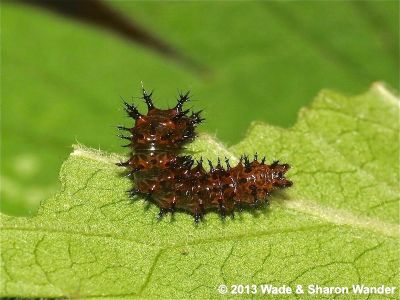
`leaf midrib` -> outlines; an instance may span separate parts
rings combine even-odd
[[[283,200],[284,206],[289,209],[309,215],[315,216],[330,223],[341,225],[348,225],[380,233],[389,236],[394,237],[399,235],[400,226],[395,224],[384,222],[373,218],[365,217],[353,214],[345,210],[335,209],[331,207],[319,205],[313,201],[309,200],[306,201],[298,199],[291,199],[289,200]],[[104,154],[100,154],[100,157],[94,156],[88,151],[80,147],[78,154],[75,150],[73,153],[75,155],[93,159],[93,160],[105,162],[113,164]],[[231,151],[219,143],[216,145],[222,148],[231,154],[231,157],[237,158]],[[340,219],[340,221],[334,219],[333,215],[340,216],[347,215],[347,220]],[[335,148],[332,149],[346,161],[348,161],[344,155],[340,151]],[[360,169],[360,171],[375,179],[373,175],[366,171]],[[329,145],[321,135],[312,134],[321,138],[325,144]],[[355,165],[350,163],[355,169],[359,170]],[[392,188],[384,183],[387,187],[388,190]],[[315,211],[321,212],[320,214],[316,214]],[[321,213],[327,211],[326,215]],[[372,227],[368,224],[374,225]],[[112,158],[112,155],[108,156]],[[311,209],[311,207],[316,210]]]
[[[358,216],[347,211],[320,205],[312,201],[297,199],[291,199],[289,200],[282,200],[283,207],[301,213],[312,216],[332,224],[340,226],[348,226],[371,231],[391,237],[395,237],[399,235],[399,226],[395,224],[387,223],[373,218]],[[72,231],[67,228],[53,228],[49,227],[45,228],[32,227],[34,228],[24,227],[18,227],[18,225],[11,227],[0,227],[4,230],[42,231],[59,233],[85,235],[88,236],[119,239],[141,244],[139,241],[122,237],[111,236],[114,232],[107,234],[102,234],[92,233],[88,235],[89,232]],[[122,157],[117,155],[107,155],[99,151],[87,150],[81,147],[77,147],[72,155],[90,159],[99,162],[105,163],[114,166],[115,160]],[[245,234],[247,237],[252,238],[265,235],[280,233],[279,231],[262,231],[252,235]],[[207,240],[200,240],[192,244],[199,244],[219,241],[214,238]],[[241,234],[238,235],[224,236],[223,240],[230,239],[240,239]],[[177,247],[190,244],[186,242],[185,244],[173,244]],[[298,231],[300,228],[292,228],[293,231]],[[325,225],[317,225],[318,228]]]
[[[164,241],[159,244],[151,244],[137,241],[137,240],[126,237],[119,237],[109,234],[90,233],[87,231],[83,232],[81,231],[65,230],[61,228],[57,229],[49,227],[20,227],[16,226],[10,227],[0,227],[1,231],[20,231],[33,232],[37,233],[40,232],[48,234],[62,234],[84,236],[90,238],[100,238],[109,239],[141,245],[148,247],[152,247],[165,250],[179,248],[186,246],[202,245],[207,244],[234,241],[253,240],[251,239],[267,236],[291,233],[318,230],[325,228],[329,229],[332,225],[328,224],[319,224],[317,225],[313,225],[301,227],[281,229],[279,230],[268,230],[249,233],[243,232],[239,234],[225,235],[219,238],[214,237],[209,239],[201,239],[179,243],[175,243],[173,242],[169,244]]]

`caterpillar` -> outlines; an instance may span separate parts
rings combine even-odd
[[[126,168],[128,177],[132,178],[135,187],[128,192],[132,196],[138,196],[148,200],[160,208],[159,217],[163,217],[167,212],[183,211],[187,212],[193,216],[196,223],[203,219],[204,214],[209,211],[218,211],[222,217],[229,215],[234,216],[234,210],[241,210],[246,207],[257,207],[260,203],[268,204],[268,197],[275,189],[291,187],[293,182],[285,178],[285,174],[290,168],[289,164],[282,164],[276,161],[269,165],[265,163],[265,157],[259,160],[257,154],[251,159],[247,156],[243,155],[236,166],[230,166],[229,159],[225,159],[225,167],[221,162],[221,158],[215,166],[208,159],[209,171],[204,168],[202,159],[195,161],[191,155],[181,155],[184,145],[194,140],[196,136],[195,128],[205,120],[201,116],[201,111],[194,112],[183,108],[184,104],[190,100],[189,91],[185,93],[180,93],[175,107],[163,110],[156,108],[153,103],[152,96],[153,92],[149,93],[142,87],[142,98],[147,106],[147,114],[141,114],[136,106],[124,101],[125,111],[134,121],[134,127],[117,126],[119,130],[129,132],[130,136],[118,135],[130,142],[123,147],[131,147],[128,161],[116,163],[120,166]]]

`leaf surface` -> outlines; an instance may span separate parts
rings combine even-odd
[[[216,288],[221,284],[250,284],[299,285],[350,286],[354,284],[398,286],[399,270],[398,147],[397,143],[399,100],[381,84],[377,83],[365,95],[348,97],[329,91],[322,91],[310,108],[302,110],[297,125],[287,130],[258,123],[254,124],[243,141],[229,149],[208,135],[202,134],[187,150],[215,160],[217,156],[226,156],[235,161],[240,153],[266,153],[269,160],[278,158],[294,166],[287,176],[296,184],[285,193],[275,194],[270,207],[258,211],[238,213],[234,219],[221,220],[216,213],[207,214],[205,222],[196,226],[189,215],[177,212],[173,218],[167,217],[160,221],[156,220],[157,208],[141,200],[133,201],[125,195],[131,184],[114,164],[124,158],[77,146],[62,167],[60,175],[62,189],[53,197],[41,203],[38,216],[26,218],[1,215],[1,296],[38,297],[125,298],[222,298]],[[399,296],[397,289],[395,294],[385,296],[395,299]]]

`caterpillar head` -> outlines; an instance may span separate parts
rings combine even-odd
[[[180,93],[176,106],[170,109],[162,110],[155,107],[152,100],[152,94],[143,89],[143,94],[142,98],[147,105],[148,111],[146,115],[141,114],[136,107],[125,102],[125,109],[129,116],[135,120],[135,126],[132,128],[121,128],[131,131],[131,137],[122,137],[130,140],[131,143],[126,146],[131,146],[136,150],[158,150],[179,149],[184,144],[192,140],[195,136],[195,127],[203,121],[200,115],[201,111],[189,114],[191,110],[183,110],[183,104],[189,100],[189,92],[184,94]]]

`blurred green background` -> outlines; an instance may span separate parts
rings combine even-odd
[[[251,121],[258,120],[289,128],[296,120],[296,114],[300,107],[309,104],[321,88],[335,89],[350,94],[362,93],[373,81],[382,80],[398,90],[399,40],[399,1],[362,1],[228,2],[169,2],[115,1],[101,2],[92,1],[61,1],[65,6],[51,9],[45,1],[1,2],[1,102],[1,211],[15,215],[35,214],[39,201],[58,190],[58,174],[62,162],[71,151],[71,145],[78,142],[94,148],[115,152],[124,153],[115,128],[119,124],[130,125],[122,109],[120,96],[139,102],[141,80],[149,90],[154,88],[155,102],[160,106],[173,105],[178,91],[190,89],[193,95],[193,107],[205,110],[206,122],[200,129],[216,136],[230,146],[243,138]],[[93,6],[91,13],[93,22],[85,18],[85,7],[80,7],[84,2]],[[74,8],[67,8],[73,2]],[[139,33],[135,36],[135,27]]]

